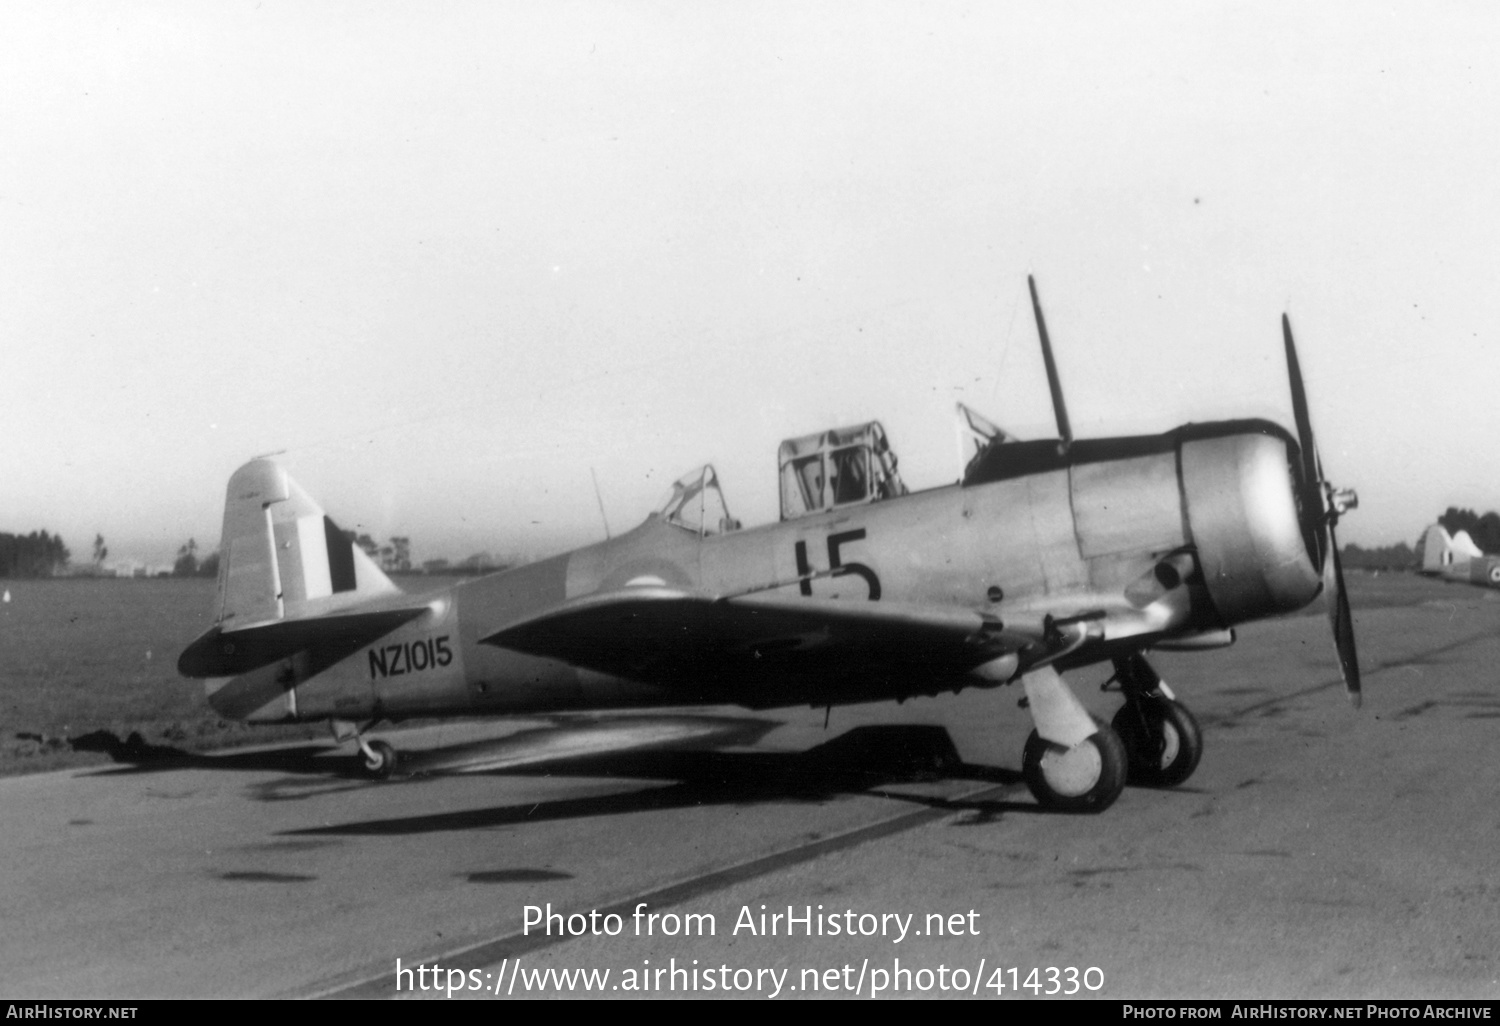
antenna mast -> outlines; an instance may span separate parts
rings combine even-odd
[[[606,540],[610,540],[611,535],[604,506],[594,467],[590,467],[590,471],[592,480],[606,535]]]

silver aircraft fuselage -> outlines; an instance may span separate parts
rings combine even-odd
[[[1086,440],[1022,442],[993,446],[972,465],[961,483],[750,529],[705,534],[653,516],[621,537],[420,596],[427,608],[374,640],[297,652],[242,674],[207,673],[211,704],[226,716],[254,721],[345,720],[730,703],[754,708],[858,702],[948,690],[956,685],[951,673],[862,678],[788,671],[786,662],[767,661],[766,671],[720,679],[649,679],[605,673],[481,641],[530,614],[579,597],[642,585],[675,587],[710,596],[777,595],[974,610],[1003,621],[1075,616],[1099,621],[1096,643],[1055,661],[1060,669],[1179,639],[1222,637],[1232,625],[1301,608],[1319,594],[1321,555],[1300,524],[1299,447],[1284,429],[1263,420],[1188,425],[1161,435]],[[980,686],[1003,683],[1022,656],[1001,669],[959,681]]]

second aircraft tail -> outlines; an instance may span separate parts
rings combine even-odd
[[[1423,540],[1423,561],[1420,569],[1422,573],[1436,575],[1453,575],[1456,567],[1460,567],[1484,555],[1466,531],[1461,530],[1455,535],[1450,536],[1447,530],[1439,524],[1433,524],[1428,528]]]

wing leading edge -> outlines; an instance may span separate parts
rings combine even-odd
[[[481,637],[481,643],[562,661],[581,668],[657,684],[703,686],[709,680],[728,686],[814,681],[837,688],[843,682],[853,689],[886,680],[898,694],[976,674],[997,683],[1054,661],[1070,666],[1167,640],[1186,627],[1187,610],[1174,603],[1058,615],[1011,612],[1005,617],[972,609],[893,602],[858,602],[757,592],[724,597],[664,586],[636,586],[573,598]]]
[[[582,596],[512,624],[481,639],[483,643],[556,659],[600,672],[663,683],[696,682],[709,675],[739,681],[770,675],[817,675],[823,678],[960,674],[1037,641],[1038,633],[1009,631],[998,618],[977,612],[887,602],[863,603],[804,597],[788,598],[762,593],[723,598],[667,587],[646,586]]]

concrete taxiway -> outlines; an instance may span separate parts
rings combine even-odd
[[[1362,712],[1344,702],[1325,620],[1306,616],[1249,626],[1233,649],[1154,660],[1203,723],[1207,752],[1196,776],[1178,790],[1130,789],[1101,816],[1041,815],[1015,772],[1028,725],[1015,688],[848,709],[770,713],[717,710],[706,720],[653,717],[654,749],[599,755],[630,722],[573,719],[562,734],[527,733],[548,724],[480,723],[385,734],[402,749],[428,751],[427,774],[386,782],[362,780],[349,753],[324,745],[285,746],[202,757],[136,751],[141,763],[0,780],[1,993],[8,997],[371,996],[395,994],[397,961],[429,972],[402,978],[403,994],[442,996],[452,982],[520,996],[539,970],[609,970],[605,995],[739,992],[750,996],[869,993],[876,984],[939,995],[939,979],[982,996],[1029,997],[1056,987],[1108,997],[1500,997],[1500,758],[1500,593],[1401,577],[1351,581],[1367,687]],[[619,935],[570,937],[523,929],[527,905],[559,913],[619,913]],[[1087,703],[1107,717],[1120,700],[1098,692],[1099,671],[1072,675]],[[809,937],[801,924],[759,920],[789,908],[823,928]],[[631,913],[643,902],[662,917],[644,937]],[[549,743],[568,761],[535,764],[530,757]]]

